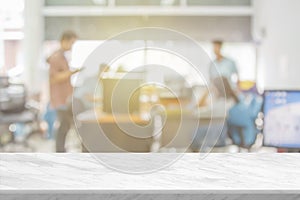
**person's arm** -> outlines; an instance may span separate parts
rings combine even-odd
[[[218,71],[217,71],[215,63],[212,61],[209,66],[209,79],[210,81],[217,76],[219,76]]]
[[[213,79],[213,78],[219,75],[218,74],[218,73],[216,69],[216,66],[213,61],[209,64],[209,71],[208,69],[209,75],[209,79],[211,83]],[[207,105],[207,99],[209,94],[209,90],[206,90],[202,96],[201,97],[198,103],[199,108],[200,107],[203,107]]]
[[[238,86],[239,80],[239,76],[237,67],[235,62],[233,60],[232,62],[232,70],[231,74],[232,72],[231,78],[232,80],[231,81],[236,83]]]
[[[206,106],[207,98],[209,94],[209,90],[206,90],[204,94],[200,99],[198,105],[200,107],[202,107]]]
[[[69,70],[64,70],[66,71],[61,71],[56,73],[51,76],[50,77],[50,82],[51,84],[55,84],[58,83],[63,82],[69,79],[70,77],[71,76],[76,73],[80,71],[80,70],[71,71]]]
[[[216,88],[218,92],[221,97],[232,98],[235,102],[239,102],[238,93],[234,90],[233,90],[231,85],[226,77],[222,76],[220,77],[218,77],[213,80],[213,84],[215,88]]]
[[[238,74],[237,66],[236,65],[235,61],[232,61],[232,63],[233,73]]]

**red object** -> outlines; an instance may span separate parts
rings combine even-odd
[[[279,153],[287,153],[289,151],[287,149],[283,148],[278,148],[277,151]]]

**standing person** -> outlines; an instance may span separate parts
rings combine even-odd
[[[217,40],[215,41],[213,41],[214,48],[214,52],[216,57],[212,64],[211,63],[209,71],[210,79],[213,80],[218,77],[221,76],[227,78],[233,89],[237,89],[238,88],[237,83],[238,85],[238,71],[236,65],[234,61],[222,55],[222,51],[223,41]]]
[[[51,107],[55,109],[57,114],[57,117],[59,121],[59,126],[56,133],[56,152],[65,152],[65,142],[66,136],[70,128],[72,121],[72,113],[70,108],[67,104],[72,95],[73,89],[70,80],[71,76],[80,70],[72,71],[69,68],[68,62],[65,56],[65,52],[70,51],[74,43],[77,39],[77,35],[71,31],[65,31],[62,35],[60,41],[60,48],[51,55],[47,60],[50,66],[49,74],[50,88],[50,103]]]
[[[214,80],[219,79],[223,77],[226,78],[230,85],[233,91],[237,91],[238,87],[238,71],[236,65],[234,61],[222,55],[222,51],[223,41],[219,40],[214,40],[213,43],[214,48],[215,60],[210,64],[209,69],[209,74],[211,85],[212,87],[214,84]],[[202,107],[207,105],[207,100],[209,93],[208,89],[200,99],[198,105],[198,106]],[[211,91],[215,91],[213,86]]]

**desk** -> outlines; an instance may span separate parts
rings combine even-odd
[[[128,118],[128,115],[126,114],[118,114],[112,115],[114,114],[105,113],[100,111],[88,110],[88,111],[81,113],[77,116],[77,119],[83,123],[117,123],[115,122],[124,123],[133,123],[141,125],[147,125],[149,122],[149,120],[142,119],[139,114],[131,114]]]
[[[149,200],[154,199],[175,199],[235,200],[250,200],[254,199],[263,200],[300,200],[300,154],[210,154],[203,159],[199,159],[199,154],[186,154],[172,165],[154,173],[137,175],[120,173],[105,167],[101,164],[90,154],[0,154],[0,200],[19,199],[30,200],[45,199],[64,199],[81,200],[108,199],[112,200],[119,199]],[[127,156],[141,159],[147,160],[148,154],[110,154],[114,156],[118,155],[125,165],[129,165]]]
[[[78,129],[84,144],[87,144],[87,149],[91,152],[119,152],[123,150],[138,152],[149,152],[153,142],[153,126],[150,121],[144,120],[138,115],[132,115],[129,117],[123,114],[118,114],[114,116],[111,114],[106,114],[100,112],[96,113],[92,110],[81,113],[76,117],[80,125]],[[189,150],[191,144],[194,138],[193,137],[199,126],[208,126],[211,122],[222,124],[224,119],[221,115],[215,116],[211,120],[211,113],[205,109],[196,115],[189,112],[182,112],[168,111],[167,114],[165,124],[162,130],[162,135],[159,142],[161,147],[167,148],[173,148],[180,149],[180,151]],[[128,124],[127,128],[131,130],[137,138],[131,137],[121,131],[116,122],[117,117],[117,121],[125,126]],[[133,127],[132,129],[129,125],[133,123],[143,126],[143,128]],[[214,133],[209,135],[212,137],[219,137],[218,133]],[[99,126],[103,129],[104,134],[101,133]],[[120,148],[112,147],[113,144]]]
[[[150,121],[142,119],[139,115],[135,114],[128,116],[124,114],[118,114],[114,115],[98,111],[96,114],[94,110],[89,110],[77,115],[77,125],[78,132],[81,138],[84,147],[84,151],[95,152],[149,152],[152,144],[152,132],[153,130]]]

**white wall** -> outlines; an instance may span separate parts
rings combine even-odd
[[[143,27],[159,27],[171,29],[179,31],[199,41],[209,41],[217,38],[233,42],[246,42],[251,41],[251,16],[194,16],[152,16],[148,17],[136,16],[122,16],[80,17],[45,17],[45,40],[54,40],[58,38],[63,31],[67,29],[74,30],[78,33],[81,39],[86,40],[92,39],[97,40],[104,40],[125,31]],[[132,35],[126,39],[142,39],[141,35]],[[154,36],[150,39],[154,40],[158,38]]]
[[[24,69],[25,74],[24,75],[25,82],[30,92],[35,92],[39,91],[41,86],[40,83],[41,82],[40,67],[42,63],[42,42],[44,38],[44,33],[43,28],[44,30],[43,22],[42,13],[41,13],[44,2],[43,0],[25,0],[24,19],[25,17],[24,32],[23,50],[24,52]]]
[[[258,73],[259,85],[269,89],[300,89],[300,0],[254,0],[253,2],[255,10],[253,21],[253,37],[259,42],[258,51]]]

